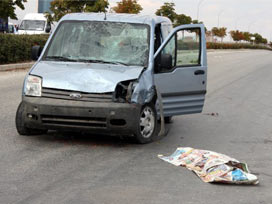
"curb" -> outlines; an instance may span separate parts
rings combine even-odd
[[[28,63],[24,63],[12,64],[0,65],[0,72],[3,71],[8,71],[22,69],[29,69],[36,63],[34,62],[30,62]]]

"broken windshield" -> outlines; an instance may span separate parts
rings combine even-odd
[[[85,21],[66,21],[60,25],[49,46],[43,59],[46,60],[54,60],[54,58],[58,58],[58,62],[61,58],[82,62],[105,63],[142,66],[147,66],[149,53],[149,29],[148,25],[140,24],[109,22]]]

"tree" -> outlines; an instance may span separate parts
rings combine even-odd
[[[251,36],[253,35],[248,32],[245,32],[243,33],[244,39],[242,39],[248,42],[252,41],[251,40]]]
[[[16,6],[17,6],[23,10],[24,10],[25,7],[24,7],[23,3],[27,2],[27,0],[0,0],[0,18],[6,19],[10,18],[12,19],[16,19],[17,21],[17,15],[15,14],[15,10]]]
[[[117,13],[127,13],[136,14],[140,13],[143,9],[141,5],[139,4],[138,4],[137,0],[122,0],[121,2],[117,2],[117,6],[116,6],[111,9]]]
[[[55,21],[59,21],[64,15],[69,13],[84,12],[105,12],[109,5],[108,0],[91,0],[93,1],[87,0],[75,0],[71,1],[67,0],[53,0],[51,3],[50,9],[52,12],[51,16],[51,20]],[[47,12],[47,18],[50,20],[49,14]]]
[[[212,33],[213,35],[218,37],[221,38],[221,42],[223,42],[223,38],[227,35],[227,28],[223,27],[219,28],[215,27],[212,29]]]
[[[212,35],[212,31],[208,31],[207,29],[206,34],[206,36],[211,37]]]
[[[195,24],[202,24],[204,23],[197,20],[192,20],[192,23]]]
[[[252,36],[255,37],[255,43],[258,44],[267,44],[268,43],[267,39],[263,38],[260,34],[256,33]]]
[[[174,26],[175,27],[180,26],[178,25],[191,24],[192,22],[192,18],[189,16],[183,15],[185,14],[179,14],[181,15],[176,15]]]
[[[262,36],[260,34],[256,33],[253,35],[255,38],[255,43],[259,44],[262,43]]]
[[[157,10],[155,14],[159,16],[163,16],[167,17],[173,22],[174,22],[177,15],[175,11],[175,5],[174,3],[170,3],[166,2],[165,4],[164,2],[164,5],[160,7],[161,8]]]
[[[264,38],[263,37],[262,43],[264,44],[268,44],[268,40]]]
[[[192,22],[190,23],[195,24],[203,24],[204,25],[204,22],[196,20],[192,20]],[[205,33],[209,30],[205,27],[204,26],[205,29]]]
[[[238,30],[234,31],[230,31],[230,34],[234,41],[238,42],[239,41],[244,40],[244,37],[243,32],[241,32]]]
[[[45,12],[44,14],[48,22],[48,23],[52,24],[54,22],[54,18],[53,17],[49,12]]]

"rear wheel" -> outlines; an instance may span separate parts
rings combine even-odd
[[[148,143],[152,141],[156,133],[157,125],[157,114],[155,108],[153,104],[147,104],[142,108],[138,122],[138,130],[136,136],[137,143],[144,144]]]
[[[25,136],[37,135],[46,134],[48,130],[44,130],[34,129],[26,127],[25,128],[24,121],[24,104],[21,102],[18,107],[16,114],[16,121],[15,119],[16,127],[17,131],[20,135]]]

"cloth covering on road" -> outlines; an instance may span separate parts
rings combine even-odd
[[[180,147],[170,156],[157,155],[159,158],[176,166],[182,166],[196,173],[204,182],[209,183],[215,182],[217,183],[242,184],[253,184],[255,185],[259,183],[259,181],[257,177],[249,172],[247,164],[241,163],[237,160],[223,154],[205,150],[194,149],[189,147]]]

